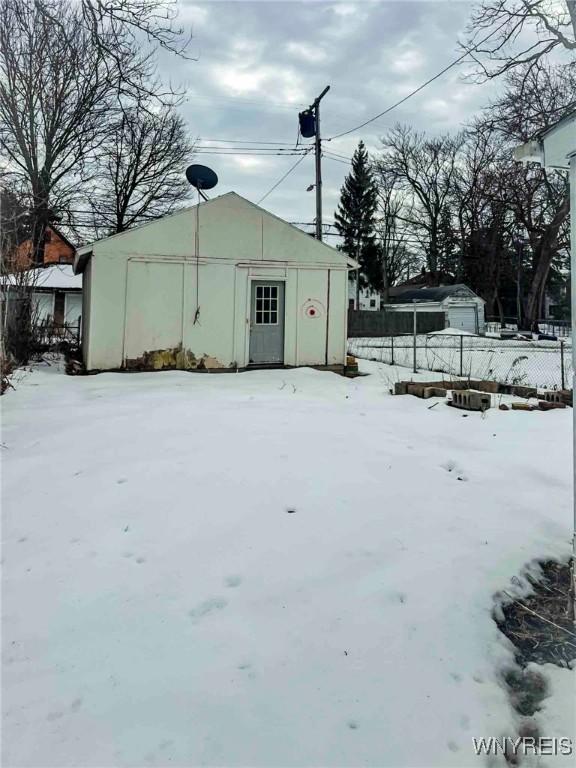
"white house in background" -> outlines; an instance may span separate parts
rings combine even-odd
[[[382,299],[380,293],[363,287],[360,291],[359,303],[360,303],[359,309],[364,310],[379,311],[382,306]],[[350,279],[348,286],[348,305],[350,309],[356,309],[356,284],[355,279]]]
[[[389,303],[384,306],[386,311],[401,312],[413,312],[415,303],[418,312],[445,312],[446,326],[452,328],[478,334],[483,334],[485,330],[485,301],[464,284],[429,287],[414,285],[400,286],[391,288],[389,292]]]
[[[82,281],[80,276],[74,274],[72,265],[57,264],[32,270],[32,279],[30,283],[33,287],[33,304],[36,316],[40,321],[45,322],[49,320],[58,326],[66,325],[78,328],[81,324],[82,306]]]
[[[258,365],[315,366],[342,366],[346,363],[348,271],[357,267],[357,262],[232,192],[120,234],[114,235],[77,250],[74,272],[83,275],[83,356],[87,370],[167,368],[234,369]]]
[[[10,273],[2,277],[3,289],[7,295],[9,307],[22,293],[22,288],[32,296],[32,315],[35,321],[45,324],[52,324],[57,327],[69,326],[76,330],[80,327],[82,311],[82,279],[80,275],[75,275],[71,264],[54,264],[29,270],[24,273]]]

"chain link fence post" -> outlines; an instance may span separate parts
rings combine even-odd
[[[565,373],[564,352],[564,348],[565,344],[564,340],[560,340],[560,347],[561,369],[561,389],[564,390],[565,388]]]
[[[395,364],[394,357],[394,336],[391,336],[391,365],[393,365]]]
[[[413,310],[413,372],[417,374],[417,312],[416,299],[413,299]]]
[[[461,378],[463,375],[463,335],[460,335],[460,372],[459,374]]]

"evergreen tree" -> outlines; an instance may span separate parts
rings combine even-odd
[[[352,158],[352,168],[345,181],[341,191],[340,203],[335,214],[335,225],[343,239],[341,249],[349,256],[360,263],[360,279],[357,285],[357,308],[360,287],[370,287],[375,290],[381,290],[382,284],[379,251],[375,236],[375,221],[378,193],[367,150],[361,140]]]
[[[448,206],[444,205],[441,211],[437,238],[438,260],[438,272],[448,274],[456,278],[460,276],[460,268],[458,250],[458,238],[454,229],[452,221],[452,215]]]

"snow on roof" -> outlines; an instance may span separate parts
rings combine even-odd
[[[477,334],[472,333],[468,331],[457,328],[449,327],[442,330],[434,331],[430,332],[428,335],[447,335],[470,336],[476,336]]]
[[[432,287],[412,285],[408,286],[397,286],[390,289],[389,293],[390,299],[389,303],[395,304],[415,301],[422,302],[440,302],[449,297],[460,298],[478,298],[474,292],[464,284],[451,285]]]
[[[29,271],[26,281],[26,285],[40,289],[82,289],[82,275],[75,275],[73,271],[73,266],[68,264],[55,264],[50,266],[40,267]],[[8,275],[2,278],[3,284],[21,284],[21,280],[12,275]]]

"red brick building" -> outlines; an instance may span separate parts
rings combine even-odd
[[[74,261],[75,249],[74,245],[54,226],[50,226],[46,228],[45,236],[44,257],[43,264],[73,264]],[[18,246],[16,260],[19,267],[24,268],[32,265],[32,258],[33,248],[31,239],[27,239]]]

